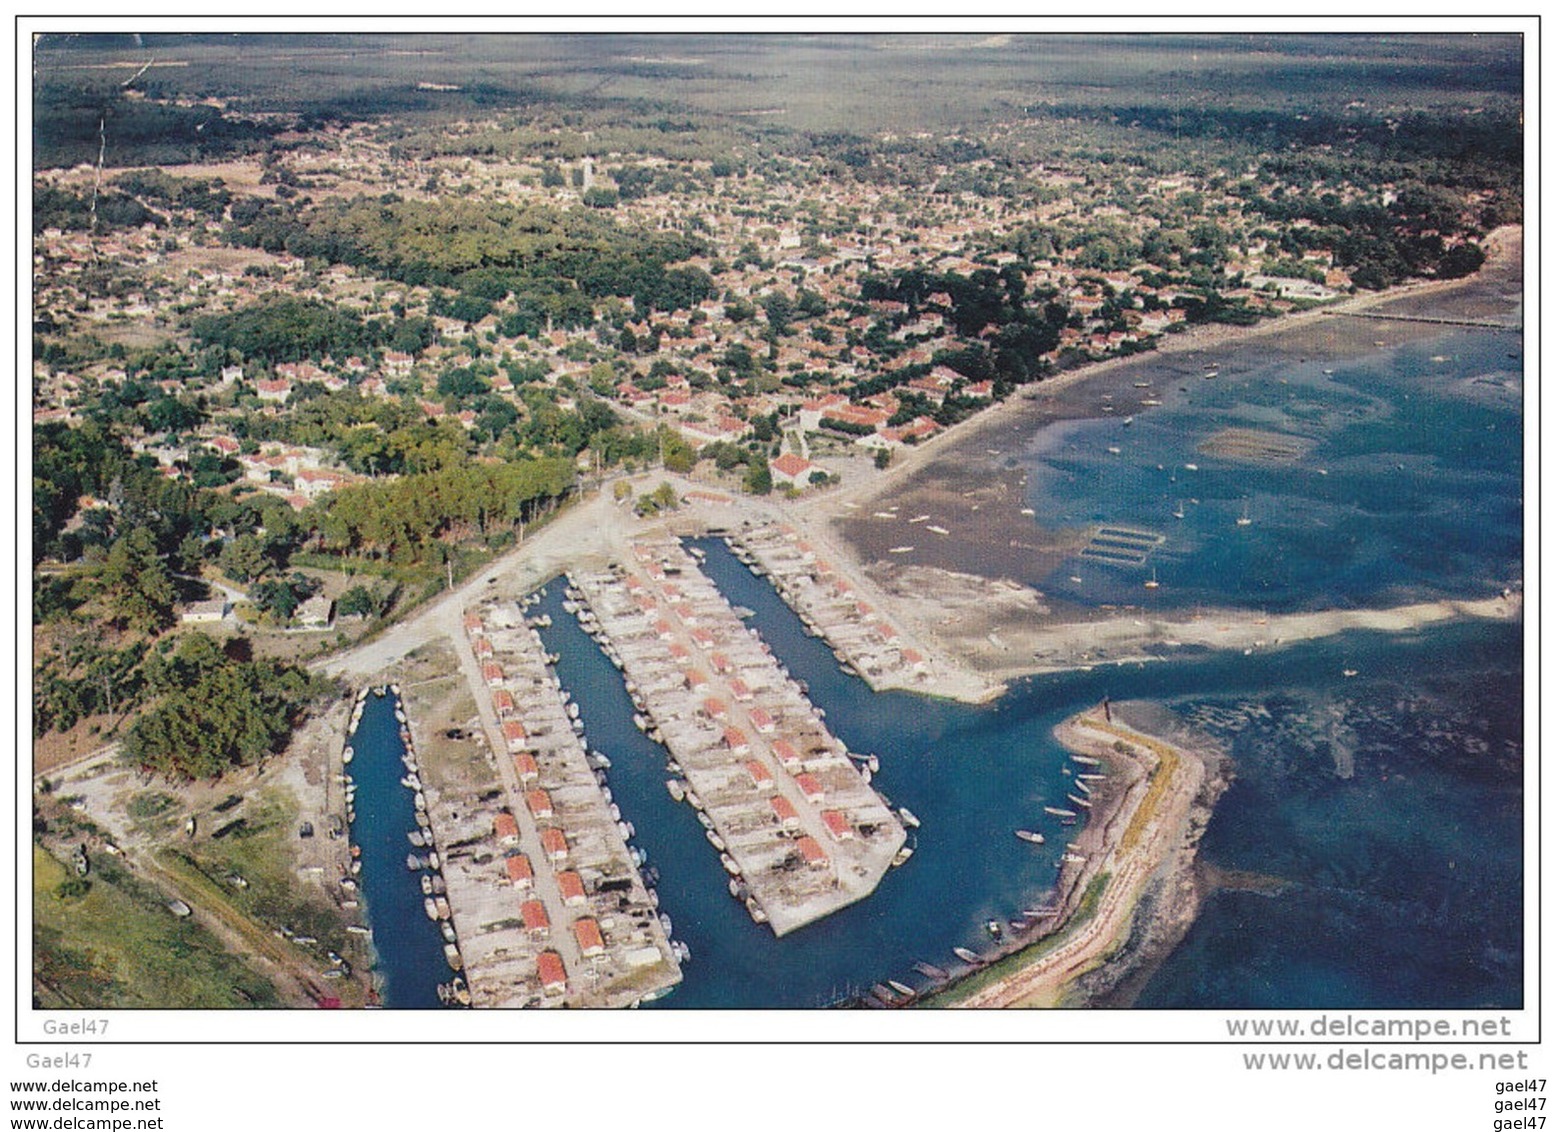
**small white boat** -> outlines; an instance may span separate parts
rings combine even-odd
[[[1015,835],[1019,838],[1030,843],[1039,845],[1044,844],[1045,839],[1043,834],[1023,829],[1015,831]]]
[[[921,824],[918,818],[910,810],[905,807],[900,807],[898,811],[898,815],[903,824],[909,828],[918,828]]]

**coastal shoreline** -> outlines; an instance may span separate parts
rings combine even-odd
[[[926,1005],[970,1009],[1069,1007],[1087,1005],[1172,949],[1195,918],[1199,904],[1193,870],[1198,842],[1218,798],[1230,783],[1230,761],[1204,741],[1162,737],[1165,719],[1152,718],[1150,733],[1124,719],[1151,713],[1152,704],[1102,704],[1071,717],[1055,727],[1055,736],[1073,757],[1098,760],[1107,768],[1112,788],[1074,843],[1072,852],[1085,863],[1065,869],[1058,888],[1063,894],[1059,913],[1043,936],[926,998]]]
[[[1045,597],[1025,584],[979,572],[891,562],[858,543],[839,525],[849,509],[866,514],[931,464],[953,459],[982,433],[1033,414],[1036,400],[1048,404],[1035,430],[1059,421],[1097,415],[1089,389],[1124,367],[1175,354],[1202,352],[1223,345],[1318,327],[1344,316],[1467,290],[1492,294],[1500,304],[1507,286],[1517,286],[1522,270],[1522,227],[1499,228],[1486,238],[1487,261],[1479,273],[1462,279],[1422,281],[1359,296],[1248,327],[1202,325],[1162,339],[1156,350],[1092,363],[1049,378],[902,454],[881,475],[778,506],[784,520],[825,551],[897,618],[920,646],[963,672],[962,679],[942,685],[937,693],[972,704],[996,699],[1015,680],[1034,675],[1172,658],[1198,650],[1262,651],[1358,629],[1400,633],[1451,619],[1515,620],[1522,615],[1521,580],[1505,579],[1501,596],[1455,594],[1371,609],[1330,609],[1271,615],[1242,607],[1204,608],[1191,615],[1163,616],[1132,608],[1086,615],[1050,610]],[[1400,324],[1407,336],[1440,331],[1440,327],[1408,321]],[[1346,333],[1380,333],[1360,319]],[[1324,344],[1304,341],[1301,350],[1321,353]]]

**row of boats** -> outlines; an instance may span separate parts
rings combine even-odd
[[[585,752],[585,756],[633,864],[639,870],[649,907],[659,910],[659,898],[656,887],[659,876],[657,868],[649,865],[647,851],[634,843],[636,829],[632,822],[625,819],[610,790],[606,773],[613,763],[603,752],[589,750],[577,703],[564,689],[561,693],[571,723]],[[569,583],[564,589],[563,608],[596,643],[613,666],[620,670],[624,664],[582,592]],[[659,911],[658,919],[672,954],[682,966],[691,960],[691,951],[686,943],[673,937],[671,919],[667,912]],[[535,629],[550,627],[553,622],[548,614],[529,617],[528,624]],[[635,714],[634,721],[641,730],[647,730],[645,717]],[[525,600],[526,609],[541,599],[537,592]],[[559,658],[556,654],[547,654],[548,663],[554,665]]]
[[[438,852],[414,741],[403,705],[399,699],[399,685],[391,684],[360,690],[352,715],[351,733],[354,738],[368,694],[395,697],[394,713],[403,750],[401,760],[405,771],[399,785],[411,792],[415,826],[405,834],[412,849],[404,861],[408,870],[419,875],[425,915],[439,928],[446,964],[456,973],[453,980],[438,986],[439,999],[446,1005],[469,1006],[470,989],[461,974],[463,966],[440,856]],[[354,800],[356,785],[348,773],[343,775],[346,790],[348,823],[355,821]],[[353,748],[347,744],[342,753],[343,763],[349,766],[354,755]],[[359,864],[360,847],[352,845],[353,869]]]

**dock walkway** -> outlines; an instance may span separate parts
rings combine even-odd
[[[601,762],[591,756],[538,635],[514,602],[492,601],[466,611],[460,651],[467,656],[482,720],[503,790],[497,796],[463,800],[458,807],[434,806],[433,818],[445,847],[445,871],[474,1006],[570,1005],[607,1007],[628,1005],[680,981],[680,968],[656,910],[657,902],[634,863],[617,810],[611,808]]]
[[[843,744],[832,735],[807,697],[676,540],[665,538],[633,543],[631,564],[571,577],[582,621],[622,671],[640,714],[639,724],[668,749],[675,786],[698,811],[710,842],[730,876],[730,889],[758,922],[766,922],[780,936],[871,893],[906,842],[906,830],[854,764]]]

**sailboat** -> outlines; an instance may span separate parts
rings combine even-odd
[[[1173,514],[1175,518],[1180,520],[1185,518],[1185,512],[1182,500],[1181,499],[1177,501],[1176,508]]]
[[[1236,520],[1237,526],[1246,526],[1251,525],[1252,521],[1249,512],[1249,507],[1246,499],[1244,502],[1242,515]]]
[[[1155,569],[1153,566],[1152,577],[1144,583],[1146,589],[1154,589],[1159,587],[1159,582],[1157,578]]]

